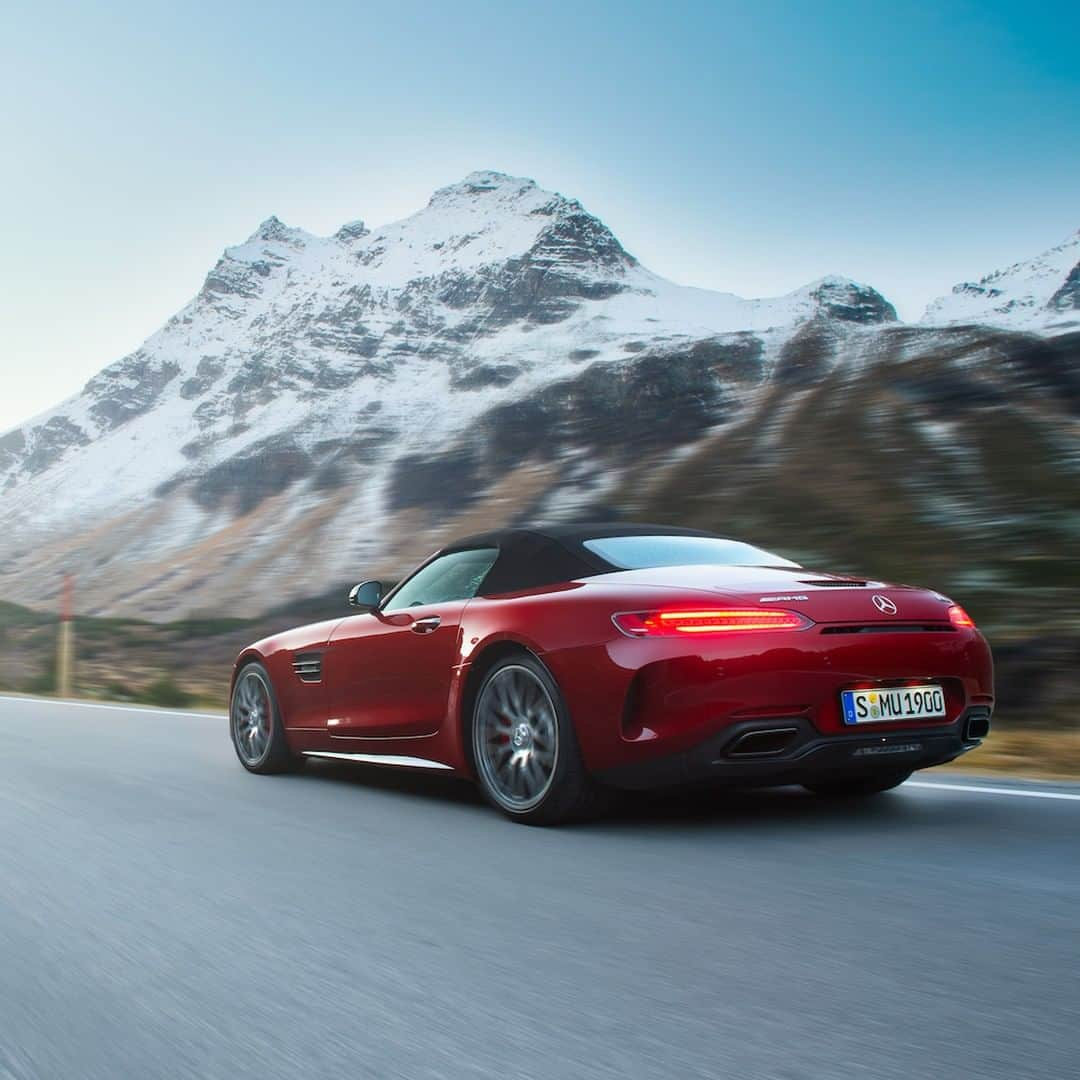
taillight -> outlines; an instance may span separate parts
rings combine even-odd
[[[614,623],[623,633],[633,637],[658,636],[679,636],[689,634],[710,634],[778,630],[801,630],[813,625],[811,620],[797,612],[780,610],[736,609],[682,610],[619,613],[613,616]]]
[[[959,628],[974,628],[975,624],[973,620],[967,612],[960,606],[955,604],[950,606],[947,613],[950,621],[953,626]]]

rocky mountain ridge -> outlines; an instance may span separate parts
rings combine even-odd
[[[1065,333],[1080,329],[1080,229],[1063,243],[1035,257],[988,274],[976,282],[966,282],[956,285],[949,295],[937,299],[928,306],[923,322],[931,325],[974,324],[1047,333]]]
[[[763,462],[780,451],[799,401],[826,382],[840,389],[876,377],[882,364],[920,365],[929,356],[950,355],[959,368],[993,354],[1014,358],[1046,336],[970,327],[901,326],[890,303],[869,286],[830,276],[780,298],[756,300],[675,285],[647,270],[579,203],[520,179],[483,171],[435,193],[427,207],[400,222],[372,230],[356,221],[319,238],[270,217],[245,243],[226,250],[195,298],[140,348],[92,379],[81,394],[0,440],[0,596],[37,607],[52,604],[59,567],[76,571],[87,610],[163,619],[194,612],[258,613],[365,572],[396,573],[451,534],[530,516],[561,516],[595,508],[638,513],[678,465],[731,432],[756,428]],[[1068,361],[1052,359],[1055,380],[1072,378]]]

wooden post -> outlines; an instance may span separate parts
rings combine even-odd
[[[59,630],[57,664],[57,695],[62,698],[71,698],[73,693],[72,683],[74,660],[74,580],[72,574],[66,574],[63,586]]]

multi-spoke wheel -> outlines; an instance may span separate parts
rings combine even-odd
[[[587,812],[596,788],[584,768],[576,738],[558,687],[542,664],[526,653],[501,660],[489,671],[477,695],[472,718],[472,752],[478,779],[489,801],[515,819],[536,824],[548,824]]]
[[[291,767],[293,760],[288,748],[271,682],[265,669],[260,663],[251,663],[244,667],[236,678],[230,705],[230,731],[235,750],[241,763],[249,771],[261,773],[281,772]]]
[[[499,805],[514,812],[528,811],[542,801],[551,785],[557,762],[559,748],[558,725],[555,706],[545,686],[534,672],[521,664],[505,664],[489,677],[477,705],[475,721],[475,745],[478,769],[486,786]]]

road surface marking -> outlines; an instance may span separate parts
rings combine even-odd
[[[907,781],[903,786],[950,792],[964,792],[1069,801],[1080,801],[1080,793],[1045,791],[1033,789],[1011,788],[985,785],[951,784],[943,784],[920,781]]]
[[[0,695],[0,701],[7,701],[24,704],[43,704],[56,706],[115,711],[164,714],[195,718],[222,720],[226,719],[225,714],[214,714],[147,706],[116,705],[107,703],[77,701],[29,696],[14,696]]]
[[[1080,792],[1073,793],[977,784],[945,784],[914,780],[908,780],[903,787],[951,792],[970,793],[1080,802]],[[149,706],[114,705],[109,703],[76,701],[30,696],[0,695],[0,701],[105,710],[110,711],[163,714],[183,717],[222,720],[227,718],[225,714],[193,712],[184,710],[158,708]],[[382,757],[383,763],[399,764],[379,755],[372,755],[374,764]],[[350,757],[355,761],[365,755],[345,755],[340,757]],[[449,768],[441,763],[430,763],[436,767]]]

